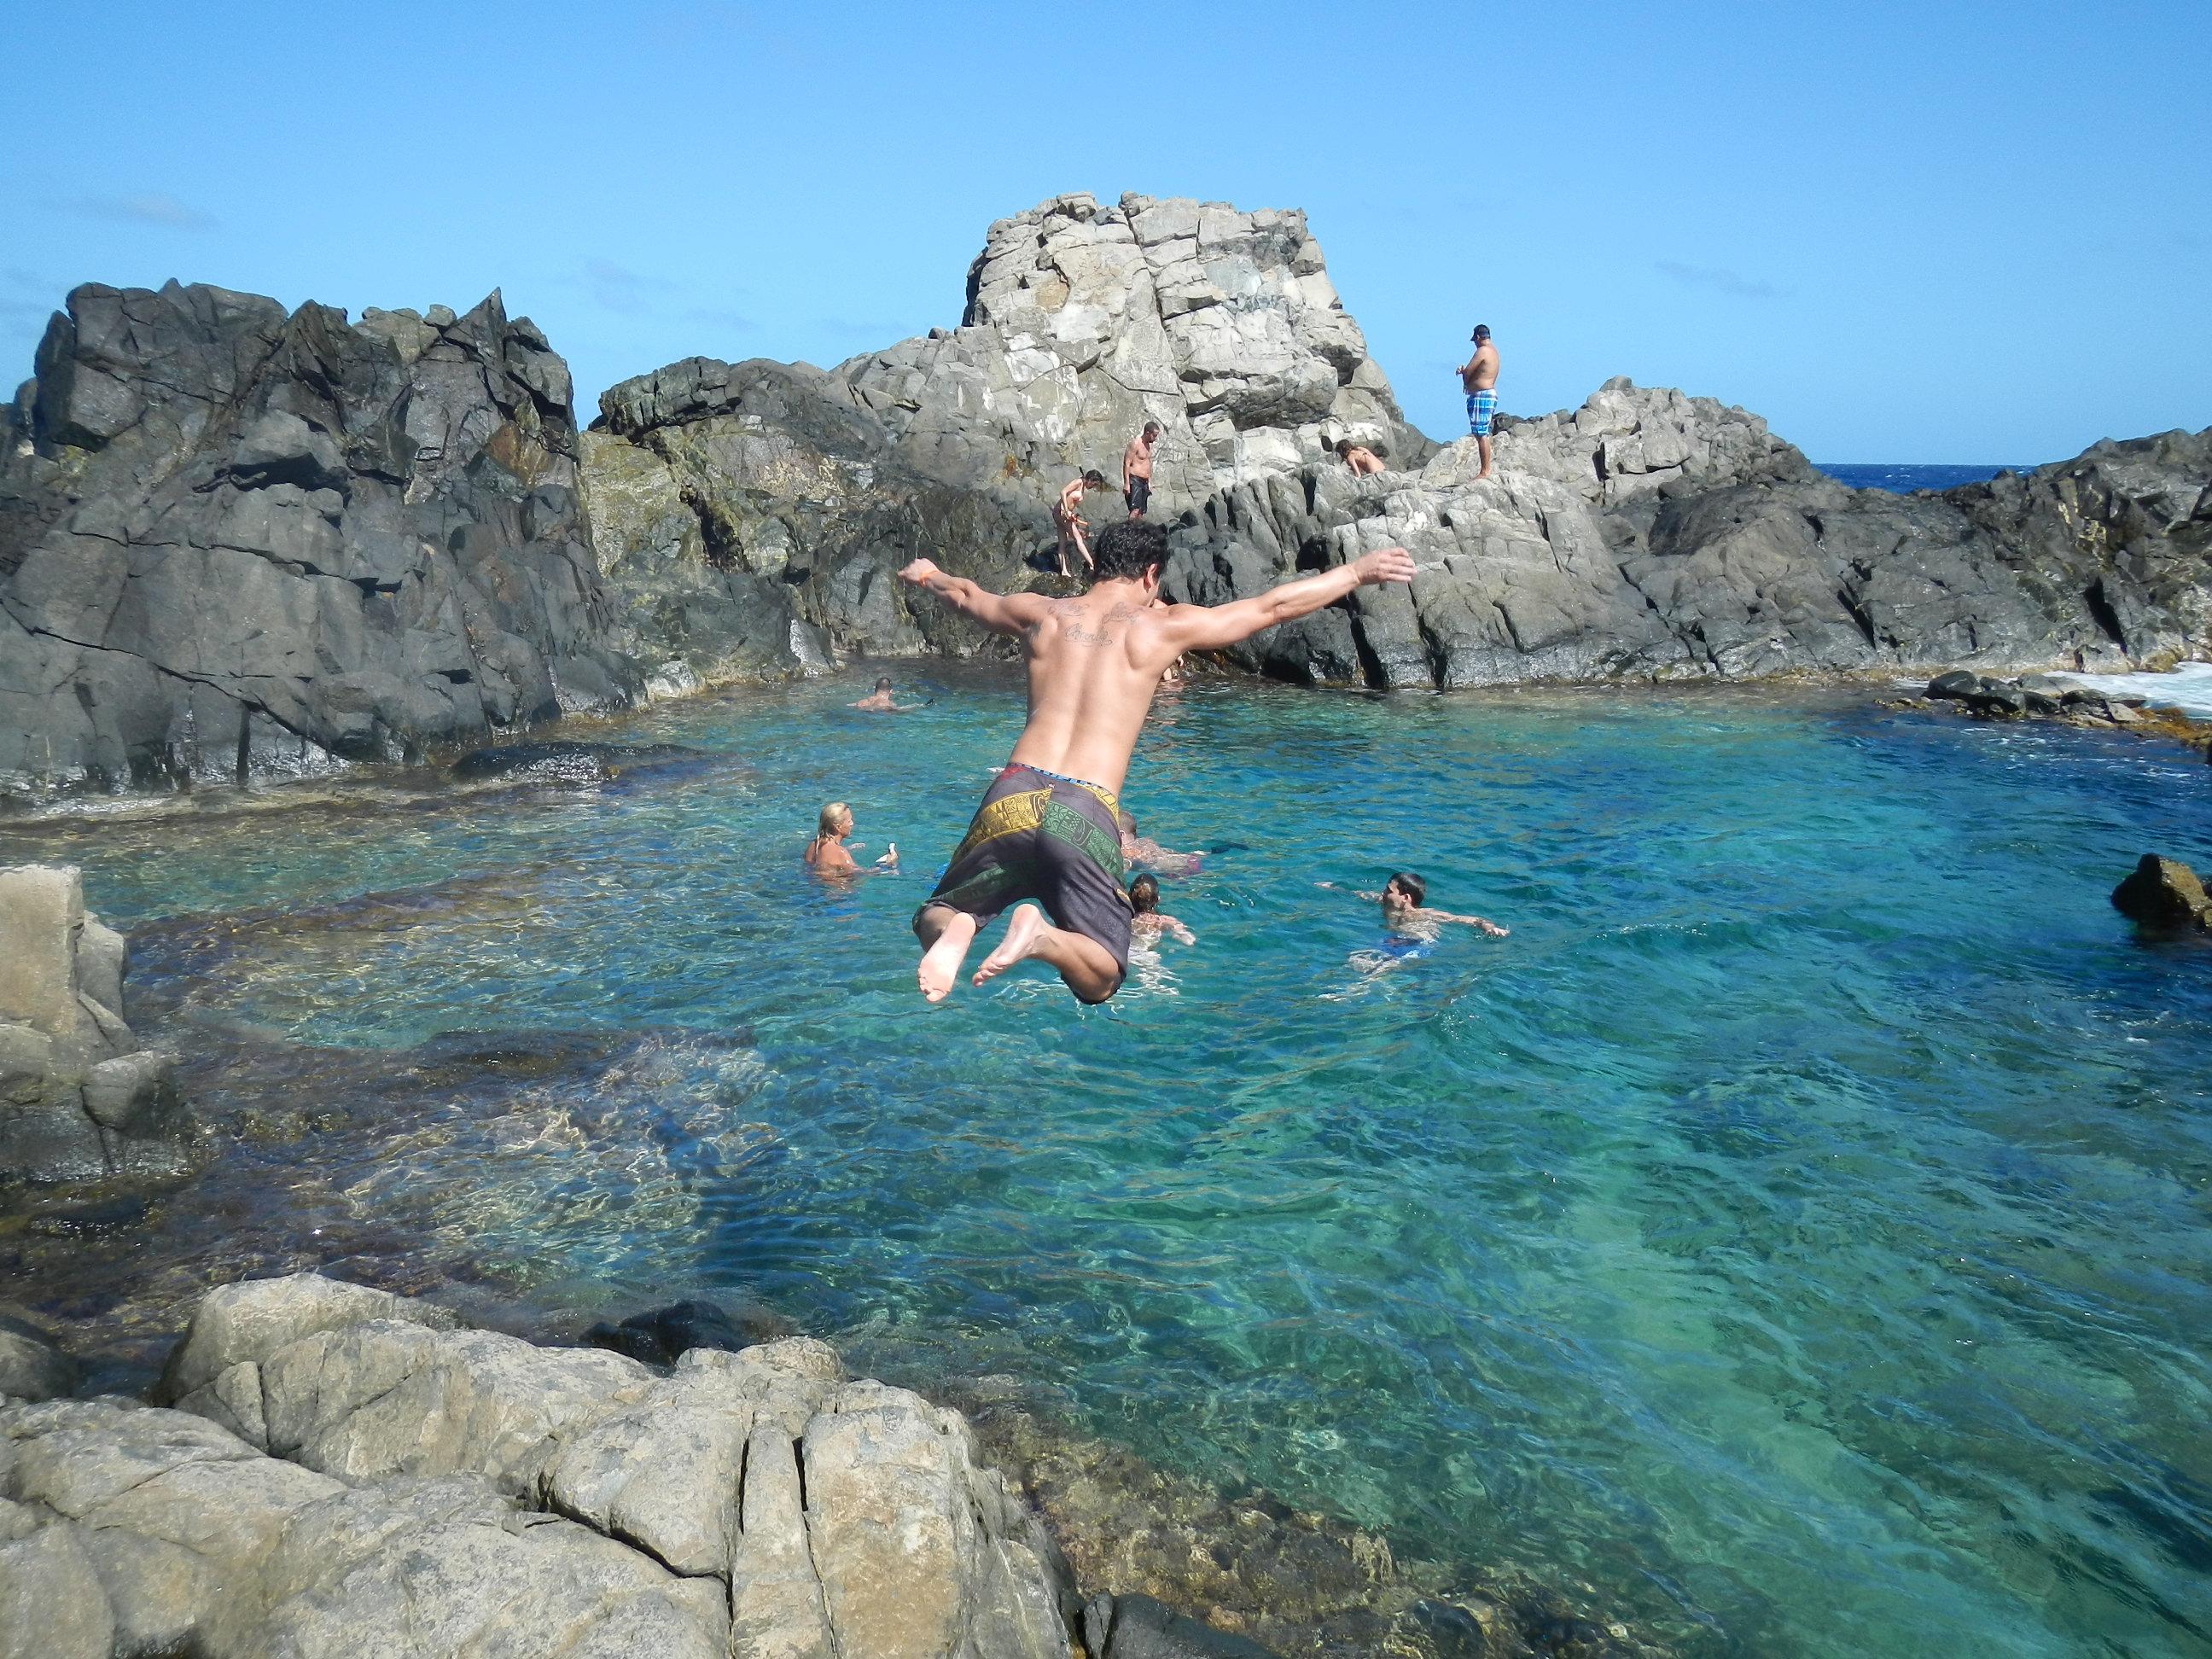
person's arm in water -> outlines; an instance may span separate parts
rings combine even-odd
[[[1474,915],[1464,915],[1424,908],[1414,912],[1419,916],[1443,922],[1455,923],[1474,927],[1491,936],[1502,938],[1509,935],[1510,930],[1484,918]]]
[[[1164,626],[1164,633],[1179,651],[1219,649],[1236,644],[1266,629],[1309,615],[1343,598],[1361,586],[1411,583],[1416,569],[1412,557],[1403,548],[1393,547],[1377,550],[1333,569],[1281,584],[1262,594],[1216,606],[1177,605],[1170,608]]]
[[[930,592],[948,605],[993,631],[1018,636],[1036,626],[1048,614],[1051,601],[1042,595],[1025,592],[1006,595],[995,594],[971,580],[941,571],[930,559],[915,559],[898,573],[900,580]]]
[[[1172,934],[1184,945],[1194,945],[1196,942],[1195,935],[1179,919],[1169,915],[1156,913],[1159,928]]]

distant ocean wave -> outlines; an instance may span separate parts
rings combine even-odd
[[[1837,481],[1854,489],[1878,489],[1899,494],[1924,489],[1941,490],[1989,479],[2005,471],[2023,471],[2033,470],[2026,465],[1999,465],[1814,463],[1818,470]]]

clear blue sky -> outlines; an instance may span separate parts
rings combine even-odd
[[[1614,373],[1741,403],[1826,461],[2036,462],[2070,454],[2099,437],[2212,424],[2212,4],[1890,3],[1233,5],[676,4],[64,6],[0,0],[0,375],[25,376],[46,315],[76,282],[155,285],[171,276],[339,307],[470,305],[495,285],[569,357],[586,408],[610,382],[690,354],[832,361],[958,319],[965,271],[989,222],[1060,191],[1141,191],[1307,209],[1343,295],[1418,423],[1448,436],[1459,424],[1449,369],[1475,320],[1491,323],[1504,355],[1504,407],[1522,414],[1574,404]]]

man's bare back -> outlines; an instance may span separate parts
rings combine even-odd
[[[1029,675],[1029,719],[1002,774],[915,926],[926,945],[920,988],[932,1002],[949,994],[969,943],[1010,897],[1033,885],[1064,925],[1048,927],[1034,906],[1020,906],[1004,942],[975,977],[979,984],[1032,954],[1048,961],[1083,1001],[1103,1001],[1117,989],[1126,967],[1128,935],[1126,896],[1121,893],[1117,796],[1161,676],[1186,652],[1220,649],[1336,601],[1362,585],[1411,581],[1413,562],[1401,548],[1383,549],[1342,567],[1284,584],[1263,594],[1216,607],[1162,604],[1158,592],[1166,537],[1159,526],[1131,520],[1103,532],[1094,550],[1100,578],[1086,593],[1057,599],[1030,592],[1000,596],[919,559],[899,574],[988,627],[1023,641]],[[1110,885],[1121,915],[1093,902],[1098,884],[1085,858]],[[1050,833],[1054,822],[1066,832],[1050,847],[1021,838]],[[1002,789],[1021,796],[1015,806],[1000,807]],[[1100,828],[1094,843],[1085,823]]]

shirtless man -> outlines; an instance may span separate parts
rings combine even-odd
[[[871,695],[848,705],[852,709],[876,712],[913,712],[922,705],[899,705],[894,701],[891,680],[887,677],[880,677],[876,682],[874,690]]]
[[[1356,897],[1381,904],[1384,922],[1395,935],[1423,942],[1434,942],[1444,924],[1462,924],[1474,927],[1492,937],[1508,937],[1510,931],[1480,916],[1459,915],[1425,907],[1425,884],[1421,876],[1407,871],[1391,875],[1380,892],[1357,891]],[[1324,882],[1318,884],[1334,890],[1335,884]]]
[[[1167,534],[1162,526],[1130,520],[1107,526],[1094,548],[1096,580],[1085,593],[1056,599],[1032,592],[1000,596],[919,559],[899,575],[992,630],[1020,639],[1027,662],[1030,714],[1006,767],[991,786],[935,892],[915,917],[915,931],[924,946],[917,985],[933,1004],[950,994],[976,933],[1015,901],[1039,899],[1053,917],[1049,924],[1036,903],[1018,903],[1002,940],[973,978],[980,985],[1032,956],[1054,969],[1081,1002],[1103,1003],[1120,988],[1127,970],[1133,915],[1125,892],[1115,799],[1160,677],[1182,652],[1223,649],[1276,624],[1312,613],[1365,585],[1411,582],[1415,570],[1410,554],[1395,546],[1247,599],[1213,607],[1162,604],[1158,591]]]
[[[1153,452],[1161,432],[1157,422],[1146,421],[1139,435],[1130,441],[1122,458],[1123,489],[1132,520],[1145,518],[1148,507],[1153,465]]]
[[[1383,461],[1370,449],[1346,438],[1340,441],[1334,452],[1350,468],[1355,476],[1370,476],[1380,473],[1385,470]]]
[[[1098,471],[1090,468],[1063,488],[1053,514],[1060,535],[1056,552],[1059,575],[1070,577],[1066,553],[1071,542],[1081,556],[1087,573],[1093,566],[1087,538],[1088,522],[1081,515],[1082,499],[1090,490],[1106,489],[1106,480]]]
[[[1471,337],[1476,348],[1468,362],[1456,369],[1465,392],[1471,433],[1477,440],[1480,460],[1478,481],[1492,475],[1492,425],[1496,413],[1497,399],[1494,389],[1499,369],[1499,355],[1491,342],[1491,331],[1487,325],[1476,325]]]

